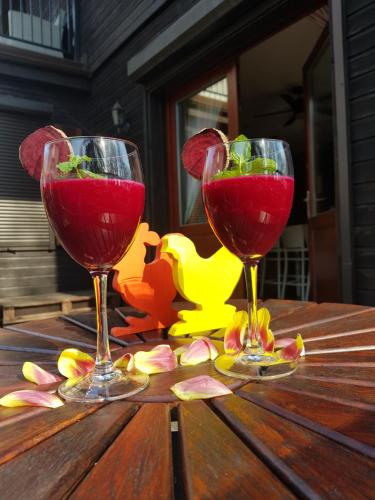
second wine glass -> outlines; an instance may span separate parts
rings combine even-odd
[[[257,378],[263,376],[281,376],[292,371],[296,367],[284,365],[271,365],[275,360],[272,355],[264,352],[260,338],[257,309],[257,269],[259,261],[274,245],[280,236],[289,218],[293,200],[294,184],[292,158],[288,144],[280,140],[268,139],[248,139],[250,140],[226,142],[208,148],[203,176],[202,189],[204,203],[209,222],[215,234],[225,247],[240,258],[244,265],[248,307],[248,329],[242,353],[238,356],[225,355],[217,359],[215,366],[222,373],[239,378]]]
[[[50,224],[59,240],[69,255],[77,262],[89,271],[93,280],[96,302],[97,338],[97,349],[95,365],[92,371],[87,376],[69,379],[59,387],[58,393],[67,400],[85,402],[97,402],[124,398],[143,390],[149,383],[149,375],[124,373],[113,366],[109,345],[106,300],[108,275],[113,266],[121,259],[131,243],[143,213],[145,192],[137,146],[127,141],[101,137],[72,137],[46,143],[41,181],[41,193]]]

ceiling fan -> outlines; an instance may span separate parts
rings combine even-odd
[[[304,109],[304,90],[302,86],[292,86],[284,93],[280,94],[280,98],[284,100],[288,106],[288,109],[284,109],[267,113],[258,114],[253,116],[253,118],[259,118],[263,117],[281,115],[281,114],[290,113],[290,116],[287,120],[282,126],[287,126],[292,124],[296,119],[303,117]]]

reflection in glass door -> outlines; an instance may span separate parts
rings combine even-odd
[[[181,151],[184,143],[190,137],[204,128],[218,128],[226,134],[228,133],[228,83],[226,77],[217,82],[178,102],[176,108],[176,138],[177,152]],[[176,160],[178,187],[179,213],[179,221],[180,225],[194,224],[199,224],[207,222],[200,193],[201,182],[195,179],[186,172],[181,163],[181,155],[177,154]]]

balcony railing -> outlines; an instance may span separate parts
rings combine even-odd
[[[74,59],[77,55],[78,46],[76,28],[76,9],[75,0],[0,0],[0,41],[7,44],[22,47],[33,45],[36,50],[43,51],[56,56]]]

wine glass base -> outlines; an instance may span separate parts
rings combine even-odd
[[[253,354],[242,353],[238,355],[231,355],[225,354],[220,356],[215,360],[214,364],[217,371],[227,376],[247,380],[269,380],[281,378],[290,375],[296,370],[298,365],[297,361],[288,361],[281,363],[272,363],[272,357]]]
[[[145,389],[149,383],[149,375],[141,373],[134,374],[125,373],[117,369],[104,377],[102,377],[90,373],[84,376],[73,379],[69,379],[59,386],[58,391],[59,395],[68,401],[91,403],[96,403],[106,401],[112,401],[127,398]]]

